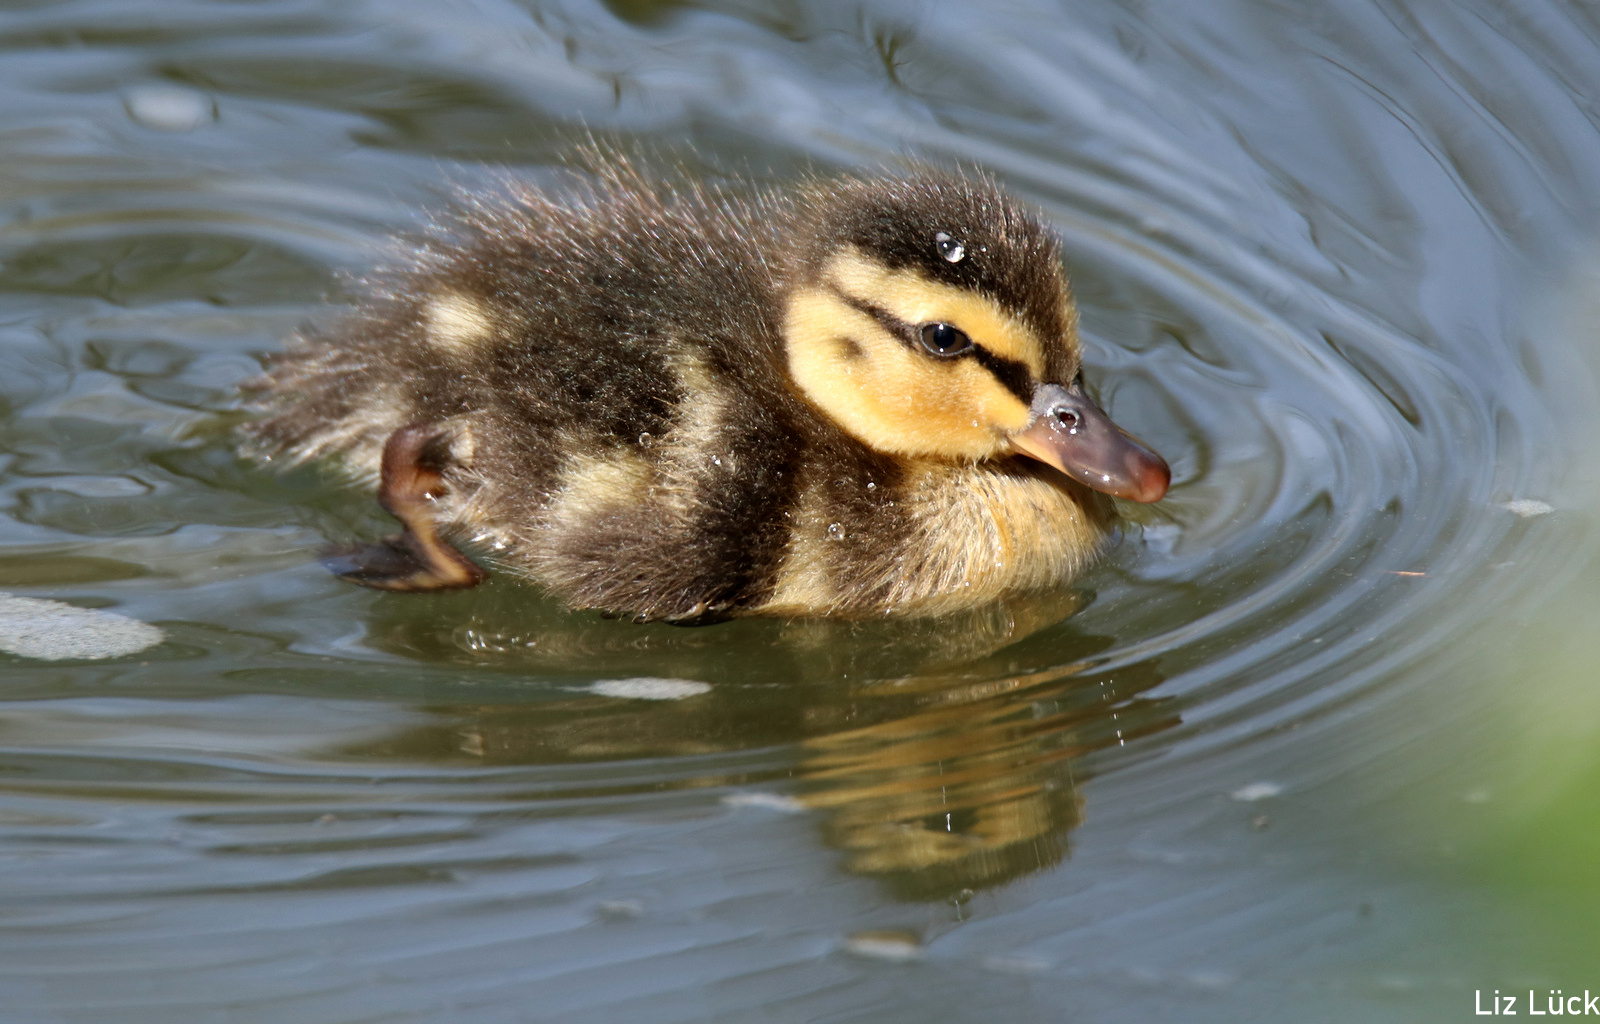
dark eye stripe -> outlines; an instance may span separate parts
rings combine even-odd
[[[1024,363],[994,354],[975,341],[972,347],[952,358],[974,358],[1004,387],[1024,403],[1031,403],[1033,386],[1031,373]],[[904,321],[878,306],[850,295],[835,286],[830,286],[830,290],[842,301],[854,309],[874,318],[887,331],[910,347],[921,349],[920,328]]]
[[[1026,404],[1031,403],[1033,390],[1032,375],[1027,366],[1021,362],[994,354],[980,345],[975,344],[971,350],[972,356],[986,369],[1010,392]]]
[[[904,341],[914,339],[916,332],[913,327],[880,307],[850,295],[835,286],[830,286],[830,290],[842,301],[852,308],[873,318],[890,333]]]

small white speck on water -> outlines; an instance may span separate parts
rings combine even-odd
[[[1226,972],[1216,971],[1192,971],[1181,974],[1178,978],[1197,989],[1211,991],[1222,991],[1228,989],[1236,982],[1235,976]]]
[[[693,680],[652,677],[634,677],[630,678],[597,681],[587,687],[588,691],[601,696],[648,700],[678,700],[703,694],[711,690],[711,684]]]
[[[935,234],[934,239],[936,247],[940,254],[947,262],[954,263],[958,262],[965,256],[965,249],[964,244],[946,232],[940,231]]]
[[[803,813],[808,809],[805,804],[795,798],[779,794],[762,792],[741,792],[724,795],[721,802],[725,805],[732,807],[752,807],[792,814]]]
[[[606,900],[596,905],[596,913],[599,918],[610,920],[629,920],[639,918],[644,912],[644,905],[639,900]]]
[[[1274,797],[1282,793],[1283,789],[1281,785],[1267,781],[1257,781],[1238,788],[1230,794],[1231,799],[1241,802],[1254,802]]]
[[[168,132],[188,132],[215,118],[215,104],[207,97],[190,89],[167,85],[141,85],[128,90],[123,97],[125,109],[132,119],[145,127]]]
[[[1050,965],[1047,961],[1033,957],[1017,955],[988,955],[979,960],[979,966],[987,970],[1005,974],[1020,975],[1028,975],[1041,973],[1049,969]]]
[[[844,948],[849,952],[866,958],[896,962],[904,962],[919,958],[923,948],[917,938],[909,933],[889,930],[879,931],[856,932],[845,939]]]
[[[78,607],[54,600],[27,598],[0,593],[0,650],[19,656],[41,660],[95,660],[123,656],[154,646],[166,638],[159,627],[113,612]]]
[[[1556,509],[1551,504],[1537,499],[1518,499],[1502,503],[1502,508],[1521,518],[1532,518],[1553,513]]]

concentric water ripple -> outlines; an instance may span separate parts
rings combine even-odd
[[[1389,841],[1370,825],[1368,792],[1404,792],[1447,767],[1424,743],[1475,752],[1499,703],[1469,677],[1486,644],[1580,576],[1596,550],[1570,500],[1585,463],[1596,388],[1559,307],[1600,236],[1594,16],[1555,2],[1440,9],[1352,1],[1300,11],[1227,0],[1191,5],[478,4],[459,10],[403,1],[164,9],[107,0],[17,9],[0,23],[0,590],[105,609],[160,625],[165,642],[122,660],[48,663],[0,655],[0,859],[11,866],[0,902],[0,990],[21,1020],[803,1020],[962,1019],[1404,1019],[1496,983],[1503,952],[1445,943],[1431,960],[1404,957],[1489,917],[1478,895],[1413,888],[1408,868],[1350,867]],[[1174,464],[1172,496],[1131,516],[1121,546],[1077,588],[941,621],[640,626],[569,613],[516,584],[411,601],[341,586],[313,562],[323,540],[386,530],[373,502],[311,469],[274,476],[234,454],[235,386],[300,323],[346,301],[347,284],[456,183],[549,172],[592,129],[712,176],[940,161],[983,166],[1041,207],[1065,238],[1099,397]],[[1355,764],[1403,766],[1357,786]]]

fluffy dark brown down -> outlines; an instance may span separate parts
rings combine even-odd
[[[820,612],[858,614],[914,607],[950,583],[915,584],[915,573],[960,573],[924,552],[927,509],[908,489],[936,487],[941,473],[977,475],[1000,489],[1055,473],[1015,457],[945,467],[877,453],[846,434],[797,392],[786,367],[782,296],[814,282],[826,259],[846,247],[984,295],[1057,346],[1046,351],[1047,379],[1068,382],[1078,373],[1075,326],[1065,321],[1060,251],[1052,235],[989,182],[923,172],[903,178],[813,182],[791,193],[713,191],[652,181],[624,163],[610,162],[590,181],[555,197],[531,188],[471,199],[400,268],[381,276],[363,310],[328,330],[307,332],[271,365],[252,396],[262,413],[245,428],[256,452],[297,461],[337,453],[358,476],[373,477],[386,439],[408,424],[435,424],[447,439],[439,522],[472,553],[537,581],[573,605],[686,622],[761,609],[772,600],[786,561],[803,558],[832,583]],[[1112,517],[1108,499],[1054,478],[1050,486],[1070,492],[1086,538],[1067,563],[1033,575],[1065,581],[1098,549]],[[951,264],[928,244],[935,230],[958,236],[972,257]],[[981,515],[956,495],[950,515]],[[987,526],[963,521],[951,526],[979,536]],[[826,523],[826,542],[800,536]]]

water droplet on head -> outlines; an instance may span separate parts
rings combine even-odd
[[[834,540],[842,540],[844,537],[844,529],[841,523],[835,522],[828,525],[827,532],[830,538]]]
[[[959,262],[965,256],[965,248],[963,243],[944,231],[936,233],[934,237],[935,244],[941,256],[947,261],[953,263]]]

